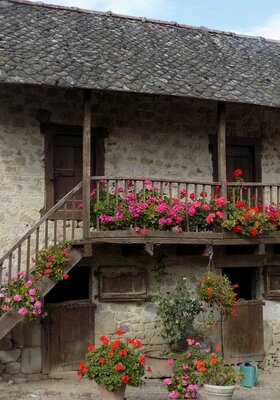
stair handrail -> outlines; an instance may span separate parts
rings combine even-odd
[[[0,258],[0,278],[2,278],[2,270],[4,262],[9,259],[10,266],[12,262],[11,258],[14,252],[18,250],[25,241],[30,239],[32,234],[37,230],[48,220],[55,215],[55,214],[61,207],[65,206],[67,201],[81,189],[84,181],[81,181],[61,199],[49,210],[41,217],[39,221],[32,226],[5,254]],[[12,267],[9,267],[9,281],[11,277],[11,271]]]

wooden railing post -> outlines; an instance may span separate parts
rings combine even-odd
[[[89,238],[90,234],[90,176],[91,172],[90,168],[91,164],[91,94],[90,90],[85,90],[84,97],[84,110],[83,133],[83,238]]]
[[[227,200],[227,185],[226,154],[226,117],[225,102],[218,102],[217,113],[217,138],[218,160],[218,179],[221,184],[221,195]],[[224,211],[225,218],[227,214],[227,209],[225,205],[223,212]]]

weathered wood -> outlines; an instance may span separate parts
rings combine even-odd
[[[149,254],[151,256],[155,255],[154,254],[154,244],[152,243],[145,243],[144,248],[145,252]]]
[[[92,248],[92,244],[90,243],[86,243],[84,246],[83,256],[86,257],[91,257],[93,253]]]
[[[19,315],[16,310],[13,309],[1,316],[0,321],[0,340],[12,329],[21,321],[24,319],[24,316]],[[65,265],[64,269],[64,273],[68,272],[81,260],[83,256],[83,252],[78,248],[71,248],[70,255],[70,261]],[[57,284],[56,280],[44,277],[38,282],[38,286],[41,291],[42,297],[43,297]]]
[[[234,363],[236,364],[244,361],[247,359],[258,361],[262,361],[264,354],[263,323],[263,301],[253,300],[247,301],[240,301],[240,305],[238,313],[236,316],[231,316],[223,321],[223,346],[224,358],[226,363]]]
[[[218,179],[221,183],[221,193],[220,191],[221,196],[227,199],[227,188],[226,183],[227,179],[226,160],[226,125],[225,106],[225,102],[218,102],[217,115],[217,135],[218,165]],[[223,212],[226,218],[227,211],[226,207],[223,207]]]
[[[90,192],[91,160],[91,92],[88,90],[85,91],[84,106],[84,111],[83,134],[83,237],[87,238],[90,234]]]
[[[4,337],[21,321],[23,321],[24,317],[24,316],[18,314],[17,311],[18,310],[11,310],[0,317],[0,340]]]
[[[80,361],[84,359],[89,345],[94,343],[94,317],[96,305],[89,300],[77,300],[75,301],[70,301],[57,304],[47,304],[46,309],[48,316],[43,322],[43,334],[42,347],[43,359],[42,365],[43,373],[70,371],[78,369]]]
[[[121,181],[128,180],[134,182],[138,181],[142,182],[146,180],[150,180],[154,182],[159,182],[168,183],[173,182],[171,179],[159,178],[152,177],[154,178],[146,177],[144,178],[140,176],[121,176],[117,177],[111,176],[110,177],[106,176],[91,176],[91,180],[95,181],[106,180],[108,179],[113,180],[117,180]],[[176,183],[185,184],[189,184],[194,185],[196,184],[201,186],[203,185],[210,186],[214,186],[220,184],[220,182],[199,181],[184,180],[180,180],[176,179]]]
[[[32,235],[32,233],[36,231],[45,221],[55,214],[55,212],[61,208],[65,202],[66,201],[71,198],[73,194],[74,194],[79,190],[80,190],[82,186],[82,182],[81,182],[54,206],[54,207],[44,214],[44,216],[35,224],[32,227],[9,251],[0,258],[0,264],[11,254],[23,243],[25,242],[28,237]]]

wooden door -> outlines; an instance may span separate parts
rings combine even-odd
[[[235,181],[233,173],[235,169],[243,169],[243,177],[244,181],[250,182],[254,182],[256,179],[255,158],[254,153],[254,148],[251,146],[242,145],[244,146],[236,145],[227,145],[226,150],[227,175],[227,180],[230,182]]]
[[[50,208],[60,199],[78,184],[82,179],[82,127],[76,126],[69,126],[53,124],[41,124],[42,131],[45,135],[45,162],[46,184],[46,209]],[[104,175],[104,139],[107,135],[107,130],[103,128],[93,128],[91,134],[91,176],[95,175],[100,176]],[[77,195],[82,199],[82,192]]]
[[[94,343],[94,322],[95,304],[87,300],[80,300],[54,304],[46,304],[46,311],[48,315],[43,321],[43,373],[70,371],[77,370],[79,366],[80,361],[84,359],[89,344]]]
[[[260,139],[233,137],[226,137],[226,153],[227,175],[227,180],[230,182],[235,181],[233,174],[235,169],[242,169],[244,174],[243,175],[244,180],[248,182],[261,182],[261,143]],[[218,171],[217,148],[217,136],[210,136],[210,148],[212,152],[213,172],[213,180],[218,181]]]
[[[262,361],[264,354],[263,320],[263,301],[259,300],[241,300],[238,314],[235,316],[231,316],[223,321],[222,325],[223,347],[225,361],[228,363],[239,363],[245,360],[249,360]]]
[[[56,134],[54,138],[54,201],[56,202],[60,199],[79,183],[82,179],[82,135],[62,135]]]

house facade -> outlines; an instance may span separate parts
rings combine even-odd
[[[122,188],[126,194],[132,181],[136,191],[143,189],[146,180],[175,198],[183,188],[188,194],[206,192],[209,197],[217,184],[227,197],[235,168],[242,168],[247,187],[266,204],[279,205],[280,94],[277,87],[280,78],[277,67],[280,44],[275,42],[167,23],[12,0],[0,3],[1,48],[0,59],[0,158],[2,185],[0,196],[2,207],[0,212],[1,246],[0,259],[2,282],[20,269],[32,269],[31,258],[37,250],[67,239],[81,253],[69,274],[69,279],[54,286],[45,296],[46,318],[32,322],[21,321],[9,329],[5,325],[0,346],[0,371],[5,379],[26,379],[51,373],[75,370],[88,345],[104,334],[110,335],[121,326],[128,335],[142,340],[146,349],[161,349],[165,343],[161,336],[155,304],[158,288],[155,271],[163,264],[166,273],[160,283],[162,292],[170,292],[180,277],[185,277],[191,293],[195,296],[197,282],[207,267],[212,251],[215,268],[240,284],[240,296],[244,301],[238,320],[222,321],[220,325],[203,330],[198,320],[199,335],[222,344],[228,361],[241,361],[249,357],[261,361],[266,368],[280,366],[279,246],[280,238],[277,232],[251,237],[219,231],[191,230],[187,223],[182,233],[172,230],[136,232],[135,228],[114,230],[102,227],[99,220],[90,222],[90,191],[94,189],[101,197],[100,180],[115,190]],[[236,333],[234,324],[238,324],[240,333]]]

